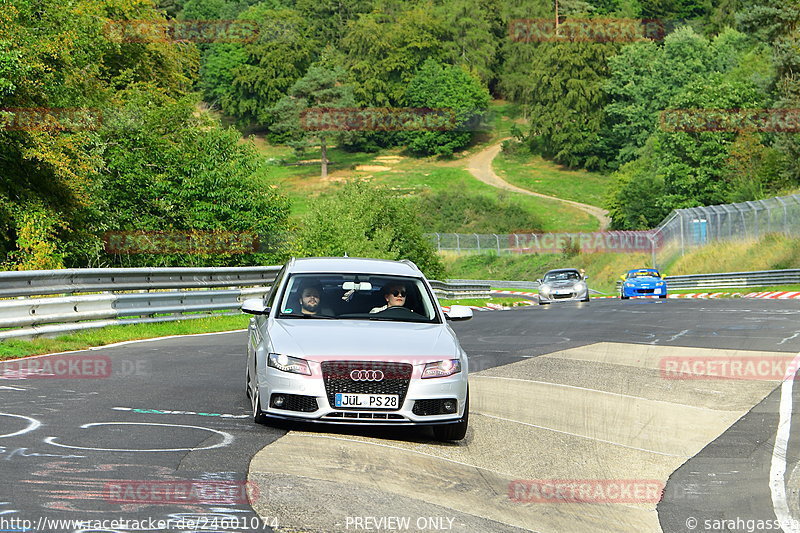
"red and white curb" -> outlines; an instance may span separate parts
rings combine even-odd
[[[499,304],[491,303],[487,303],[486,306],[466,306],[473,310],[482,311],[489,311],[506,310],[524,306],[533,305],[533,302],[527,301],[517,301],[519,302],[514,302],[515,306],[506,306]],[[442,306],[442,310],[446,312],[450,312],[450,306]]]
[[[777,292],[760,292],[748,293],[742,297],[749,298],[774,299],[800,299],[800,292],[779,291]]]

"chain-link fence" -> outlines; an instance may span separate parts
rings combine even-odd
[[[690,208],[675,210],[654,230],[642,231],[615,231],[584,233],[472,234],[442,233],[426,234],[438,251],[452,251],[458,253],[557,253],[571,250],[586,252],[647,253],[651,255],[653,266],[663,264],[677,254],[683,254],[689,249],[720,240],[736,240],[755,239],[769,233],[781,233],[800,236],[800,194],[732,204]]]
[[[684,254],[687,250],[716,241],[725,240],[741,240],[756,239],[770,233],[781,233],[789,235],[800,235],[800,194],[739,203],[681,209],[673,211],[654,231],[660,244],[653,250],[653,264],[663,264],[678,254]]]

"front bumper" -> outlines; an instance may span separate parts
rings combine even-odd
[[[463,416],[467,393],[467,374],[464,370],[450,377],[422,379],[418,378],[419,369],[415,367],[413,376],[407,380],[408,384],[399,409],[369,409],[337,408],[332,405],[332,391],[321,375],[306,376],[284,372],[266,365],[265,361],[258,366],[258,383],[261,408],[265,416],[277,419],[333,424],[384,425],[434,425],[458,422]],[[456,400],[457,409],[453,414],[419,414],[430,410],[429,406],[445,400]],[[290,397],[292,401],[286,401],[282,409],[277,407],[271,402],[275,395]],[[346,385],[337,389],[341,392],[364,393],[355,382],[352,388]],[[419,401],[426,408],[415,406]]]
[[[634,287],[623,287],[622,295],[626,297],[647,296],[662,296],[667,294],[667,290],[666,286],[658,287],[640,287],[636,286]]]
[[[551,292],[545,295],[541,292],[538,293],[539,302],[545,302],[549,303],[556,302],[566,302],[583,301],[588,299],[588,289],[581,291],[570,291],[565,294],[558,294]]]

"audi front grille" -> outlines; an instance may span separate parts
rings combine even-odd
[[[321,365],[326,392],[330,406],[335,406],[335,395],[339,393],[360,394],[395,394],[399,396],[398,409],[402,407],[408,388],[413,368],[412,364],[406,363],[371,361],[325,361]],[[354,371],[368,371],[354,375],[359,381],[352,379],[350,374]],[[378,380],[382,374],[382,379]]]

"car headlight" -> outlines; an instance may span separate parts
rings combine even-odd
[[[285,372],[307,375],[312,375],[307,361],[303,359],[291,357],[284,354],[270,353],[268,356],[268,366],[272,367]]]
[[[422,374],[421,378],[431,378],[446,377],[461,372],[461,364],[459,359],[450,359],[448,360],[439,361],[426,364]]]
[[[632,283],[626,282],[625,285],[627,287],[633,287],[636,286]]]
[[[657,282],[656,285],[657,286],[661,287],[665,285],[665,282]]]
[[[551,288],[549,286],[543,285],[539,287],[539,292],[542,293],[546,294],[550,292]]]

